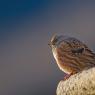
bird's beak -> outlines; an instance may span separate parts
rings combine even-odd
[[[51,43],[49,43],[48,44],[51,48]]]
[[[47,44],[50,46],[50,43]]]

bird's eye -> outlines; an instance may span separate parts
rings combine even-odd
[[[52,43],[51,41],[52,45],[55,45],[57,43],[58,39],[54,38],[56,39],[53,39]]]
[[[73,48],[72,53],[83,53],[84,49],[85,48],[79,48],[78,49],[74,49]]]
[[[55,38],[52,43],[54,44],[59,40]]]

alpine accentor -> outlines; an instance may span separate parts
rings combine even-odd
[[[60,36],[54,35],[56,36],[53,36],[49,45],[50,45],[52,49],[53,55],[56,61],[59,68],[63,71],[70,76],[71,75],[79,72],[87,68],[90,68],[95,66],[95,55],[84,43],[73,37],[63,36],[62,35]]]

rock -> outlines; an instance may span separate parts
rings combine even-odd
[[[81,72],[74,75],[73,75],[66,80],[65,81],[61,80],[58,85],[57,88],[56,92],[57,94],[58,95],[95,95],[95,67],[93,68],[91,68],[87,70],[85,70]]]

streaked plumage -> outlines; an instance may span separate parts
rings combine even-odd
[[[59,68],[63,71],[68,74],[74,74],[79,72],[87,68],[91,68],[91,67],[95,66],[95,55],[84,43],[80,41],[75,38],[66,36],[62,36],[62,35],[60,36],[53,36],[51,40],[50,45],[52,49],[53,55]]]

